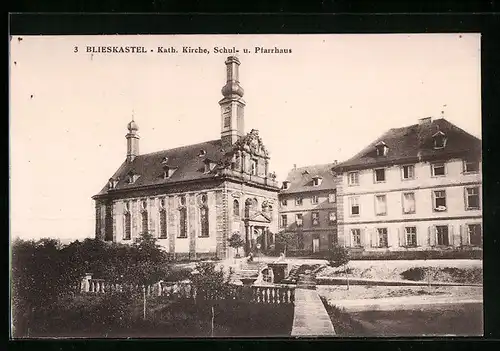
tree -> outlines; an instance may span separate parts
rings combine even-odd
[[[334,245],[331,249],[329,255],[329,262],[330,266],[334,267],[338,267],[343,266],[345,275],[346,275],[347,286],[347,290],[349,290],[349,279],[348,274],[347,265],[349,261],[349,254],[348,250],[344,247],[338,245]]]
[[[12,243],[11,252],[11,298],[15,335],[23,336],[29,334],[30,322],[33,321],[38,312],[55,302],[60,298],[77,292],[82,274],[80,270],[75,268],[76,264],[62,254],[63,247],[58,239],[42,239],[38,241],[25,241],[18,239]]]
[[[297,238],[295,234],[294,233],[281,231],[282,232],[278,232],[275,236],[275,246],[280,249],[282,249],[285,256],[288,249],[295,249],[297,246]]]
[[[236,232],[228,239],[229,245],[229,246],[236,249],[236,257],[239,257],[239,248],[244,246],[244,242],[239,233],[240,232]]]
[[[229,274],[225,273],[222,266],[217,270],[214,262],[201,262],[197,264],[195,269],[192,274],[192,287],[195,292],[195,301],[198,303],[202,303],[209,306],[211,310],[211,332],[214,337],[214,322],[215,314],[214,310],[215,302],[220,299],[225,299],[229,297],[231,292],[231,286],[230,282],[232,273],[230,269]]]

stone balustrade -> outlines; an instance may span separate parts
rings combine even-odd
[[[148,296],[167,296],[181,298],[195,298],[197,294],[189,281],[177,282],[165,282],[161,281],[155,284],[149,286],[112,284],[102,279],[92,279],[91,275],[87,275],[82,282],[81,287],[81,292],[99,294],[113,292],[121,292],[128,291],[134,293],[144,293]],[[269,286],[247,285],[246,286],[232,285],[230,294],[232,299],[239,299],[254,303],[275,304],[293,304],[295,299],[295,288],[286,286]],[[216,299],[219,297],[209,297]]]

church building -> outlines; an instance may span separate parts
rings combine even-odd
[[[278,225],[278,186],[274,174],[269,171],[270,158],[256,128],[245,134],[244,127],[244,91],[239,82],[239,58],[232,56],[225,61],[227,80],[221,91],[223,96],[219,103],[221,110],[221,136],[217,139],[147,154],[139,154],[139,127],[133,119],[128,125],[126,158],[99,193],[94,196],[96,216],[96,238],[107,241],[128,243],[146,232],[157,238],[160,245],[176,259],[227,258],[233,255],[232,249],[228,247],[228,238],[236,232],[244,239],[246,253],[269,249],[273,244]]]

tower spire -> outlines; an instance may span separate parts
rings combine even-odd
[[[221,138],[223,148],[228,148],[244,135],[244,111],[245,101],[243,100],[244,90],[240,85],[239,78],[239,72],[240,60],[235,56],[230,56],[225,60],[226,70],[226,83],[221,90],[223,97],[224,98],[218,102],[221,107]]]
[[[139,128],[137,124],[134,120],[134,111],[132,111],[132,120],[128,123],[127,128],[129,132],[126,134],[127,144],[127,162],[132,162],[135,158],[135,157],[139,155],[139,140],[140,138],[137,132],[138,132]]]

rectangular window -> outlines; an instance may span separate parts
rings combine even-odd
[[[295,204],[298,206],[301,206],[303,202],[303,199],[301,197],[297,197],[295,200]]]
[[[336,220],[336,213],[334,211],[330,211],[332,212],[329,212],[329,225],[331,226],[335,224]]]
[[[334,193],[330,193],[328,199],[329,199],[329,203],[335,203],[336,201],[336,194]]]
[[[160,211],[160,233],[159,238],[161,239],[163,239],[167,238],[167,214],[165,209],[164,209]]]
[[[350,212],[351,216],[356,216],[360,214],[359,197],[351,197],[350,199],[349,197],[350,207]]]
[[[361,230],[359,229],[351,229],[352,241],[352,246],[355,247],[361,247]]]
[[[375,198],[375,209],[376,215],[380,216],[381,215],[386,215],[387,213],[387,200],[386,195],[376,195]]]
[[[282,199],[281,202],[282,206],[287,206],[287,199]]]
[[[469,210],[476,210],[480,209],[480,202],[479,187],[471,187],[465,189],[466,193],[466,198],[465,196],[466,202],[466,209]]]
[[[471,161],[465,160],[464,163],[464,173],[475,173],[479,172],[479,162],[477,161]]]
[[[251,161],[251,175],[257,175],[257,161],[253,159]]]
[[[312,204],[318,204],[319,201],[319,197],[317,195],[313,195],[315,196],[312,196],[311,201]]]
[[[299,228],[300,227],[303,225],[303,215],[301,214],[296,214],[296,224]]]
[[[385,182],[386,179],[385,174],[385,169],[383,168],[379,168],[381,169],[375,169],[374,172],[375,182]]]
[[[446,194],[445,190],[435,190],[437,191],[433,191],[433,207],[434,212],[441,212],[446,211]]]
[[[445,176],[445,167],[444,163],[437,163],[431,165],[432,172],[432,176],[436,177],[437,176]]]
[[[281,215],[281,227],[286,228],[287,226],[287,215]]]
[[[437,243],[437,245],[448,246],[449,244],[448,230],[448,226],[436,226],[436,231],[437,239],[436,237]]]
[[[358,185],[359,183],[359,172],[349,172],[348,175],[348,185]]]
[[[377,228],[378,242],[378,247],[385,248],[389,247],[388,246],[388,233],[387,228]]]
[[[406,192],[408,193],[403,193],[403,213],[406,214],[410,214],[415,213],[415,194],[412,192]]]
[[[415,174],[414,173],[414,165],[404,165],[406,166],[402,166],[401,171],[402,169],[402,179],[405,180],[414,179]]]
[[[467,227],[469,236],[470,244],[470,245],[477,246],[481,246],[482,244],[481,224],[469,224]]]
[[[312,212],[312,225],[315,226],[319,226],[320,223],[319,218],[319,212]]]
[[[415,247],[417,246],[416,227],[406,227],[405,230],[405,232],[406,246],[411,247]]]

